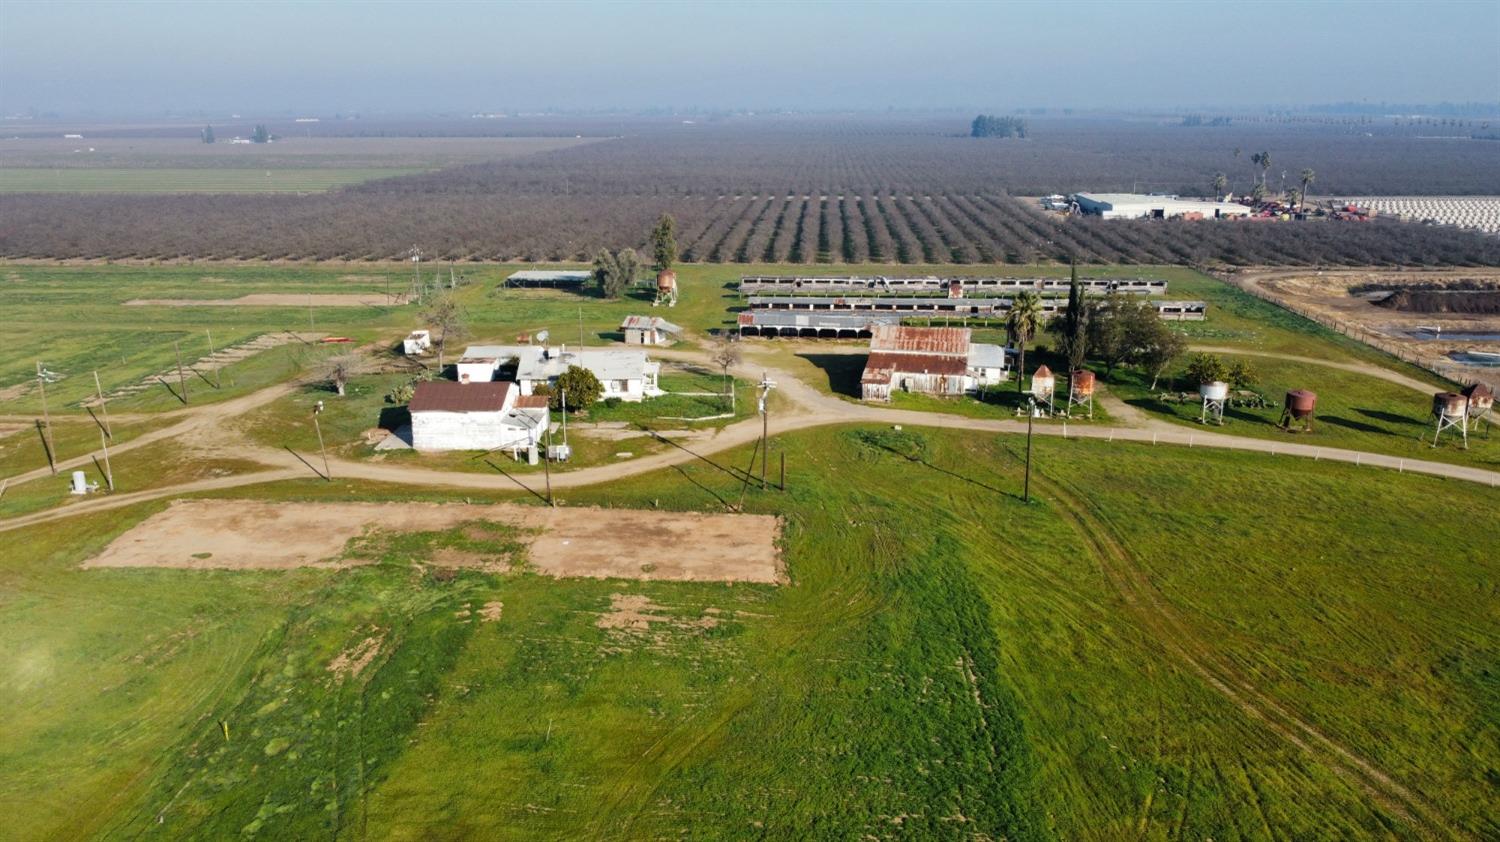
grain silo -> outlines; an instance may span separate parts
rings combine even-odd
[[[1035,401],[1036,407],[1050,416],[1054,412],[1055,377],[1048,366],[1042,365],[1033,374],[1031,393]]]
[[[1317,398],[1317,394],[1308,390],[1297,389],[1286,392],[1283,411],[1279,424],[1282,429],[1294,433],[1294,426],[1300,422],[1301,426],[1301,432],[1310,432],[1313,428],[1313,419]]]
[[[677,285],[677,276],[674,270],[664,269],[656,275],[656,296],[652,306],[658,306],[665,303],[669,307],[675,306],[678,300]]]
[[[1460,433],[1464,449],[1467,449],[1467,415],[1469,399],[1462,394],[1451,392],[1439,392],[1434,394],[1432,404],[1432,415],[1435,419],[1436,427],[1432,447],[1437,447],[1440,436],[1444,430],[1455,429]]]
[[[1096,382],[1095,374],[1091,371],[1084,369],[1078,369],[1069,373],[1069,390],[1068,415],[1072,415],[1075,407],[1078,407],[1080,412],[1086,412],[1088,418],[1092,419],[1093,399]]]
[[[1464,388],[1461,393],[1467,400],[1467,426],[1473,430],[1477,430],[1481,419],[1486,423],[1486,435],[1488,435],[1488,427],[1492,422],[1492,416],[1494,400],[1494,392],[1488,385],[1476,382]]]
[[[1199,390],[1202,401],[1202,411],[1200,417],[1200,423],[1207,423],[1211,420],[1222,427],[1223,421],[1223,415],[1228,393],[1228,384],[1222,381],[1201,384]]]

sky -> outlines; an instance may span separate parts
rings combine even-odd
[[[0,0],[0,115],[24,112],[123,116],[174,113],[402,113],[669,108],[783,108],[800,110],[1053,107],[1245,107],[1355,101],[1413,103],[1500,101],[1500,0],[1349,2],[1162,2],[1151,0],[1108,2],[596,2],[237,2],[47,2]]]

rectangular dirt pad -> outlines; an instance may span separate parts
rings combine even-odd
[[[306,566],[338,566],[347,541],[373,530],[392,532],[438,531],[476,520],[502,522],[522,529],[531,568],[558,577],[620,578],[693,581],[737,581],[775,583],[784,581],[777,545],[779,522],[772,516],[584,508],[549,509],[521,506],[401,503],[278,503],[255,501],[195,500],[177,502],[118,537],[83,567],[147,567],[201,569],[287,569]]]

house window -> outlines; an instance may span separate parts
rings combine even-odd
[[[629,391],[629,381],[625,380],[617,380],[613,381],[613,391],[624,393]]]

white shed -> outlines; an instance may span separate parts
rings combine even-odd
[[[625,343],[629,345],[669,345],[678,339],[682,332],[681,328],[659,317],[627,316],[621,325]]]
[[[449,381],[426,381],[418,384],[409,406],[412,424],[413,447],[419,451],[482,450],[508,450],[516,454],[539,443],[551,419],[545,402],[520,399],[516,384],[508,382],[473,383],[456,383]]]
[[[431,335],[429,330],[413,330],[403,341],[403,353],[408,356],[415,356],[429,353],[431,349]]]

